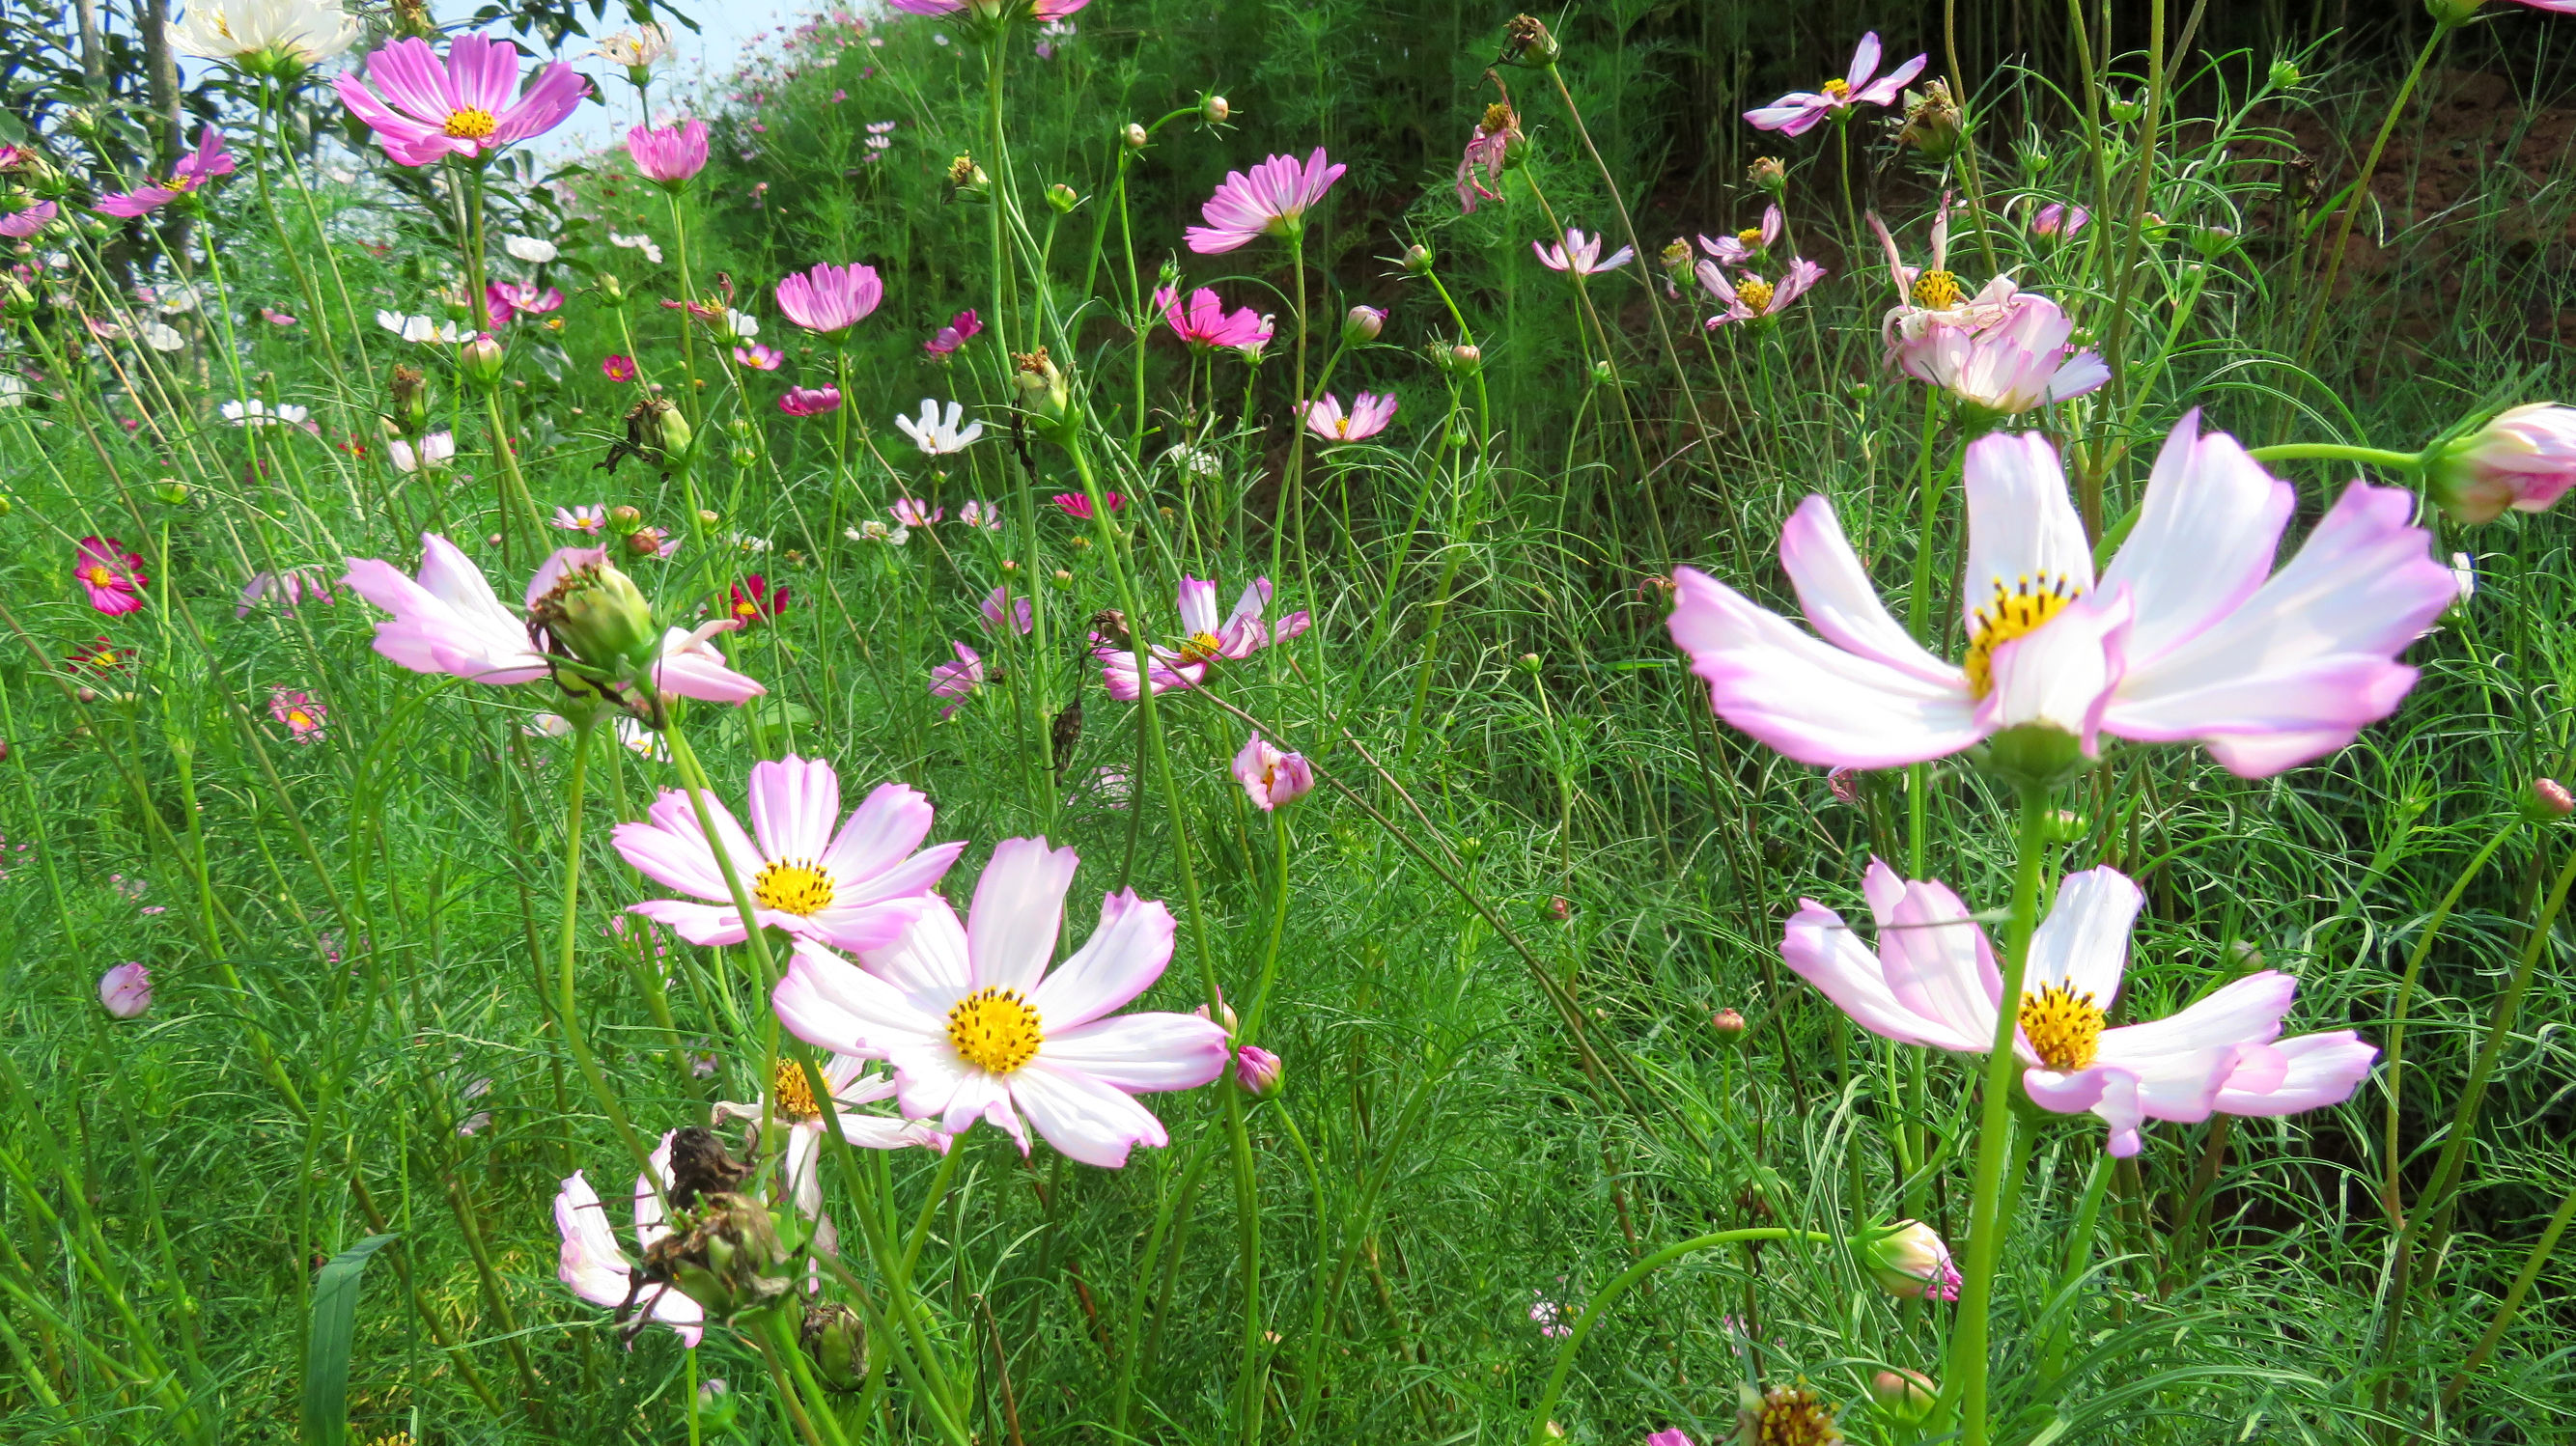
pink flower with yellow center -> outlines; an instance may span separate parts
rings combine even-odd
[[[452,157],[479,162],[514,143],[549,131],[571,115],[587,92],[588,80],[562,62],[546,62],[514,97],[522,55],[512,41],[468,33],[450,40],[445,58],[419,38],[401,38],[367,56],[364,80],[344,72],[333,83],[347,110],[371,127],[389,158],[404,166],[431,166]],[[367,82],[384,91],[381,99]]]
[[[1328,161],[1325,149],[1319,145],[1303,163],[1290,155],[1272,155],[1248,172],[1230,172],[1202,208],[1206,225],[1186,228],[1186,241],[1192,251],[1202,254],[1228,253],[1264,236],[1288,236],[1302,231],[1305,213],[1321,201],[1348,167]]]
[[[1255,355],[1275,334],[1272,321],[1247,307],[1228,314],[1215,290],[1202,287],[1191,292],[1186,313],[1181,306],[1176,288],[1166,287],[1155,292],[1154,301],[1172,331],[1193,346],[1211,349],[1232,349]]]
[[[1303,609],[1291,614],[1272,627],[1262,619],[1272,594],[1271,581],[1263,576],[1244,589],[1231,613],[1219,618],[1214,581],[1185,578],[1179,586],[1176,601],[1182,632],[1177,646],[1154,645],[1149,648],[1151,685],[1155,693],[1201,686],[1214,662],[1242,659],[1263,648],[1300,636],[1311,621]],[[1094,657],[1103,664],[1104,682],[1113,698],[1130,702],[1142,695],[1134,650],[1095,636]]]
[[[1356,394],[1347,413],[1333,394],[1327,393],[1320,400],[1298,403],[1298,410],[1310,432],[1329,442],[1349,442],[1365,440],[1382,432],[1397,413],[1399,402],[1393,394],[1380,395],[1363,392]]]
[[[202,126],[195,151],[177,161],[171,176],[163,182],[141,186],[131,192],[103,195],[93,208],[100,213],[125,218],[139,217],[199,189],[216,178],[236,171],[236,162],[226,151],[222,134],[211,125]]]
[[[310,743],[319,741],[323,738],[328,716],[327,709],[305,692],[278,687],[271,690],[269,706],[273,718],[288,727],[291,742]]]
[[[1231,772],[1256,807],[1266,813],[1307,794],[1313,787],[1312,767],[1301,754],[1281,750],[1255,732],[1234,759]]]
[[[952,716],[963,703],[964,699],[987,681],[987,671],[979,652],[963,642],[951,640],[955,661],[934,665],[930,671],[929,693],[932,697],[953,700],[939,710],[939,716],[943,721]]]
[[[883,285],[875,268],[861,264],[838,266],[820,262],[805,273],[788,275],[777,284],[774,294],[781,313],[794,324],[827,337],[836,337],[873,312],[882,300]]]
[[[1875,75],[1882,56],[1881,41],[1874,31],[1862,37],[1845,76],[1826,80],[1817,92],[1793,92],[1766,106],[1746,112],[1743,118],[1756,128],[1796,137],[1828,118],[1844,120],[1861,104],[1883,107],[1893,104],[1904,91],[1904,87],[1925,69],[1929,57],[1920,54],[1882,76]]]
[[[138,611],[146,605],[140,594],[147,581],[140,570],[142,558],[125,550],[117,538],[91,536],[80,539],[74,572],[95,611],[112,617]]]
[[[1634,258],[1633,249],[1624,245],[1605,259],[1601,254],[1603,237],[1588,234],[1569,226],[1564,233],[1561,244],[1532,242],[1532,248],[1538,259],[1549,269],[1581,276],[1618,269]]]
[[[1725,305],[1726,310],[1708,319],[1705,325],[1712,330],[1728,324],[1771,321],[1826,274],[1824,267],[1803,258],[1794,258],[1777,285],[1749,271],[1730,281],[1716,260],[1699,261],[1695,273],[1704,288]]]

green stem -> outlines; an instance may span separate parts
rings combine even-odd
[[[2533,1245],[2522,1268],[2501,1301],[2487,1331],[2442,1392],[2440,1403],[2444,1409],[2456,1404],[2471,1375],[2479,1369],[2512,1324],[2522,1302],[2576,1213],[2576,1188],[2569,1189],[2538,1240]],[[2428,1419],[2426,1437],[2431,1438],[2431,1424]]]
[[[2399,1133],[2405,1034],[2413,992],[2434,943],[2466,889],[2493,856],[2520,828],[2523,820],[2517,815],[2495,834],[2467,864],[2424,925],[2400,981],[2392,1014],[2386,1055],[2383,1206],[2393,1224],[2402,1225]]]
[[[580,885],[587,768],[597,722],[587,719],[576,724],[566,787],[565,878],[558,936],[558,1010],[564,1035],[581,1073],[603,1111],[648,1179],[653,1175],[650,1153],[615,1097],[604,1074],[590,1050],[577,1021],[576,934]]]
[[[2308,460],[2340,460],[2407,473],[2419,471],[2425,464],[2425,458],[2420,454],[2333,443],[2288,443],[2250,449],[2249,455],[2261,462]]]

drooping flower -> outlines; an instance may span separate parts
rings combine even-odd
[[[716,1101],[710,1115],[718,1125],[730,1120],[751,1122],[756,1129],[766,1112],[784,1132],[780,1171],[796,1208],[825,1232],[830,1228],[823,1215],[819,1163],[829,1124],[802,1063],[781,1057],[769,1088],[754,1102]],[[921,1147],[945,1152],[950,1137],[925,1122],[864,1111],[860,1107],[892,1098],[897,1088],[890,1074],[869,1074],[871,1061],[835,1054],[818,1067],[843,1139],[856,1148],[888,1150]]]
[[[557,507],[551,525],[563,530],[572,531],[595,537],[603,532],[608,521],[605,506],[597,504],[585,504],[569,508]]]
[[[1334,394],[1326,393],[1320,400],[1298,404],[1308,431],[1328,442],[1347,442],[1365,440],[1383,431],[1396,414],[1399,399],[1391,393],[1383,395],[1363,392],[1356,394],[1347,414]]]
[[[418,471],[437,473],[445,470],[452,464],[455,453],[455,442],[452,432],[440,431],[424,435],[416,446],[406,439],[394,438],[388,441],[388,456],[398,472],[408,474]]]
[[[253,65],[282,60],[308,67],[342,55],[360,36],[361,25],[344,10],[340,0],[189,0],[184,16],[168,28],[169,44],[181,54],[222,62],[245,61]]]
[[[1705,235],[1697,236],[1698,244],[1718,265],[1740,267],[1765,254],[1779,241],[1784,229],[1783,213],[1777,204],[1766,206],[1760,226],[1713,239]]]
[[[1156,291],[1153,302],[1173,332],[1191,345],[1204,348],[1240,350],[1254,357],[1274,336],[1273,322],[1247,306],[1229,314],[1214,290],[1202,287],[1191,292],[1186,313],[1181,307],[1176,288],[1168,287]]]
[[[273,718],[288,727],[291,742],[310,743],[322,740],[328,719],[328,710],[306,692],[276,687],[270,691],[269,708]]]
[[[904,527],[929,527],[945,518],[945,509],[928,504],[913,498],[897,498],[888,508],[889,514]]]
[[[1094,514],[1087,494],[1079,493],[1052,494],[1050,501],[1066,515],[1078,520],[1090,520]],[[1114,492],[1104,492],[1103,499],[1107,510],[1113,513],[1123,509],[1127,499],[1121,494]]]
[[[2134,528],[2099,580],[2053,449],[2038,435],[1990,435],[1970,445],[1967,460],[1966,657],[1948,664],[1913,642],[1877,597],[1826,499],[1809,496],[1783,531],[1781,560],[1821,638],[1811,637],[1703,573],[1681,567],[1671,629],[1724,719],[1791,758],[1814,766],[1883,768],[1950,755],[2000,731],[2033,725],[2072,736],[2090,756],[2101,732],[2141,742],[2199,741],[2237,775],[2263,777],[2338,749],[2399,704],[2416,673],[2394,659],[2455,600],[2455,585],[2411,519],[2411,493],[2354,482],[2277,575],[2271,568],[2296,497],[2223,433],[2200,435],[2197,411],[2178,423],[2154,465]]]
[[[1078,856],[1036,838],[1001,841],[981,877],[967,921],[936,897],[897,941],[862,953],[857,966],[804,939],[772,998],[780,1021],[799,1038],[833,1052],[891,1060],[904,1113],[937,1121],[953,1134],[988,1120],[1027,1150],[1029,1126],[1066,1157],[1107,1169],[1124,1166],[1134,1145],[1164,1146],[1169,1137],[1158,1120],[1131,1097],[1138,1093],[1192,1088],[1213,1081],[1225,1068],[1229,1047],[1222,1027],[1184,1013],[1144,1012],[1113,1015],[1158,979],[1169,962],[1175,930],[1169,910],[1128,890],[1104,898],[1098,928],[1061,966],[1049,970]]]
[[[2085,207],[2052,201],[2038,208],[2029,221],[2029,230],[2034,235],[2044,237],[2071,237],[2089,223],[2090,213]]]
[[[895,938],[965,845],[962,841],[920,848],[934,820],[930,804],[916,789],[889,782],[872,791],[835,834],[841,795],[837,774],[826,760],[790,758],[753,764],[747,790],[754,834],[747,836],[721,801],[706,797],[706,809],[727,855],[753,901],[757,923],[852,949],[871,948]],[[642,821],[617,825],[612,839],[623,858],[647,876],[700,902],[667,898],[634,905],[629,911],[668,926],[694,945],[734,944],[744,941],[743,927],[713,850],[700,830],[686,792],[666,789]]]
[[[1311,622],[1305,610],[1293,612],[1273,627],[1262,618],[1272,595],[1271,580],[1262,576],[1246,587],[1229,615],[1219,619],[1215,582],[1185,577],[1178,587],[1176,602],[1182,630],[1177,646],[1152,645],[1150,681],[1154,692],[1201,686],[1213,664],[1221,660],[1239,660],[1275,643],[1283,643],[1302,634]],[[1094,656],[1103,666],[1104,681],[1112,697],[1131,702],[1141,695],[1134,649],[1120,643],[1095,638]]]
[[[1514,111],[1506,102],[1489,103],[1464,150],[1455,174],[1454,187],[1463,212],[1473,214],[1480,200],[1502,200],[1502,193],[1498,188],[1509,162],[1512,146],[1523,140]]]
[[[108,616],[118,616],[138,611],[146,605],[140,593],[148,582],[141,570],[141,556],[124,550],[119,539],[91,536],[80,538],[74,569],[76,577],[86,591],[88,601],[95,611]]]
[[[938,456],[961,452],[980,438],[984,430],[982,421],[966,422],[961,426],[964,407],[954,399],[946,403],[944,416],[938,401],[924,397],[918,419],[898,414],[894,423],[925,455]]]
[[[549,131],[571,115],[587,91],[588,81],[566,64],[546,61],[513,98],[522,55],[509,40],[469,33],[453,37],[443,60],[427,41],[406,36],[367,56],[365,75],[386,93],[383,100],[354,73],[336,76],[334,86],[349,111],[372,128],[385,153],[399,165],[434,165],[452,156],[471,161],[483,160],[511,144]]]
[[[1777,285],[1748,271],[1730,282],[1719,263],[1710,259],[1699,262],[1694,273],[1704,287],[1727,308],[1704,323],[1712,330],[1728,324],[1771,321],[1826,274],[1824,267],[1803,258],[1793,258]]]
[[[792,387],[780,397],[777,404],[780,411],[788,415],[801,418],[824,414],[837,409],[843,400],[836,386],[826,385],[819,388]]]
[[[639,125],[628,130],[627,150],[639,174],[667,189],[678,190],[705,168],[708,157],[707,128],[702,120],[693,118],[680,125],[660,128]]]
[[[597,1307],[637,1313],[629,1334],[656,1320],[672,1328],[685,1346],[694,1348],[703,1336],[704,1311],[699,1304],[665,1281],[641,1281],[620,1247],[604,1207],[580,1170],[562,1181],[553,1209],[560,1236],[558,1278],[579,1298]],[[672,1232],[664,1219],[663,1198],[670,1188],[670,1157],[673,1135],[668,1133],[650,1158],[653,1177],[639,1176],[633,1195],[634,1232],[639,1252],[646,1252]]]
[[[2535,513],[2549,509],[2576,481],[2576,409],[2553,403],[2532,403],[2509,409],[2449,447],[2433,463],[2428,472],[2428,494],[2453,520],[2472,525],[2490,522],[2508,509]]]
[[[1618,269],[1634,258],[1633,249],[1624,245],[1605,259],[1601,256],[1602,236],[1588,234],[1569,226],[1564,233],[1561,244],[1532,241],[1533,252],[1542,263],[1550,269],[1581,276]]]
[[[1233,760],[1232,774],[1256,807],[1265,813],[1305,795],[1314,786],[1311,766],[1301,754],[1280,750],[1255,731]]]
[[[1033,599],[1025,593],[1012,598],[1006,585],[994,587],[979,604],[979,614],[986,631],[998,631],[1004,624],[1006,601],[1014,630],[1024,637],[1033,630]],[[961,521],[972,522],[961,516]]]
[[[2067,343],[2074,326],[2053,300],[2022,292],[2008,318],[1981,329],[1937,325],[1896,343],[1889,360],[1907,375],[1950,392],[1959,401],[1989,414],[2012,415],[2089,393],[2110,381],[2110,370],[2095,351],[2076,351]]]
[[[1755,128],[1794,136],[1802,134],[1826,118],[1842,120],[1861,104],[1885,107],[1898,100],[1906,85],[1925,69],[1929,57],[1920,54],[1873,81],[1883,52],[1877,33],[1869,32],[1860,40],[1845,77],[1826,80],[1818,92],[1792,92],[1767,106],[1746,112],[1743,118]]]
[[[776,371],[782,366],[785,359],[784,353],[761,343],[753,342],[733,347],[732,354],[738,364],[751,369],[763,371]]]
[[[827,338],[839,336],[875,310],[884,295],[881,279],[873,267],[862,264],[837,265],[818,263],[805,273],[789,275],[776,284],[775,295],[781,313],[794,323]]]
[[[987,673],[979,652],[960,641],[951,641],[956,660],[935,665],[931,668],[928,690],[932,697],[953,700],[939,710],[939,716],[944,722],[961,706],[964,698],[987,681]]]
[[[2201,1122],[2213,1111],[2254,1115],[2291,1114],[2344,1100],[2365,1076],[2377,1052],[2349,1030],[2277,1040],[2297,987],[2292,977],[2269,969],[2233,980],[2167,1018],[2106,1029],[2105,1018],[2119,992],[2141,894],[2124,874],[2104,866],[2063,878],[2049,913],[2037,926],[2016,1011],[2015,1051],[2024,1066],[2023,1087],[2034,1103],[2057,1113],[2093,1112],[2109,1125],[2109,1153],[2123,1158],[2137,1153],[2144,1119]],[[1963,1053],[1985,1053],[1993,1043],[2002,984],[1992,944],[1955,893],[1937,882],[1908,881],[1873,859],[1862,888],[1878,926],[1878,952],[1865,948],[1837,914],[1808,899],[1790,921],[1781,947],[1784,960],[1867,1030],[1896,1040]]]
[[[210,124],[202,125],[195,150],[177,161],[170,177],[161,183],[143,185],[130,192],[101,195],[93,209],[103,214],[125,218],[140,217],[237,169],[236,163],[226,150],[222,133]]]
[[[970,339],[984,328],[973,308],[958,313],[923,344],[925,351],[934,357],[943,359],[955,353]]]
[[[731,586],[727,612],[743,628],[773,621],[791,607],[792,589],[780,587],[773,590],[763,574],[753,572]]]
[[[1206,225],[1186,229],[1186,240],[1191,250],[1204,255],[1230,252],[1262,236],[1286,236],[1302,230],[1305,213],[1319,202],[1347,169],[1345,165],[1329,163],[1324,148],[1319,145],[1303,163],[1288,155],[1272,155],[1247,172],[1230,172],[1202,208]]]
[[[59,213],[59,204],[53,201],[38,201],[30,205],[0,213],[0,236],[15,240],[23,240],[34,236],[52,222]]]
[[[245,617],[266,598],[274,596],[279,600],[281,612],[291,618],[298,602],[307,596],[326,605],[335,599],[324,575],[317,568],[289,568],[278,572],[263,570],[254,573],[240,592],[236,610],[237,618]]]

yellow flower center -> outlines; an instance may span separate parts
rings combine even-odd
[[[987,988],[965,996],[948,1013],[947,1036],[961,1058],[995,1075],[1012,1073],[1027,1063],[1038,1051],[1043,1038],[1042,1018],[1017,990]]]
[[[1833,1409],[1803,1387],[1779,1387],[1765,1393],[1755,1416],[1755,1430],[1751,1439],[1760,1446],[1841,1446],[1846,1439],[1835,1425]]]
[[[1824,81],[1821,87],[1823,93],[1838,101],[1848,98],[1851,92],[1851,87],[1847,80],[1840,78],[1834,78]]]
[[[1776,293],[1772,284],[1758,277],[1747,276],[1738,282],[1736,288],[1737,298],[1745,308],[1757,316],[1767,314]]]
[[[2082,1070],[2094,1064],[2105,1015],[2090,993],[2077,993],[2070,984],[2051,984],[2023,998],[2018,1011],[2018,1024],[2035,1053],[2052,1069],[2064,1071]]]
[[[1973,697],[1982,701],[1992,690],[1992,655],[1999,646],[2034,632],[2058,614],[2074,599],[2078,591],[2071,579],[2061,575],[2036,582],[2025,574],[2009,589],[1997,578],[1991,599],[1971,616],[1969,649],[1963,663]]]
[[[1222,656],[1222,641],[1216,634],[1209,632],[1200,632],[1187,635],[1179,651],[1179,662],[1185,665],[1211,662]]]
[[[1932,310],[1945,310],[1958,304],[1965,293],[1955,273],[1944,270],[1927,270],[1918,274],[1912,287],[1913,301],[1919,307]]]
[[[301,708],[291,708],[287,715],[287,721],[291,729],[299,731],[316,726],[316,721],[309,712]]]
[[[113,571],[104,564],[95,564],[84,570],[83,576],[90,585],[102,588],[113,586],[116,580]]]
[[[761,615],[758,604],[746,599],[735,602],[732,610],[735,616],[745,619],[758,619]]]
[[[483,109],[470,107],[454,111],[444,124],[443,133],[450,138],[480,140],[493,136],[498,126],[493,113]]]
[[[1738,232],[1736,238],[1740,243],[1748,247],[1760,247],[1763,243],[1763,235],[1761,228],[1745,228]]]
[[[775,1115],[790,1120],[820,1119],[822,1113],[804,1066],[798,1061],[783,1057],[777,1062],[770,1095]]]
[[[833,878],[809,861],[791,859],[767,863],[755,877],[753,888],[755,902],[761,907],[804,916],[815,913],[831,904],[837,893]]]

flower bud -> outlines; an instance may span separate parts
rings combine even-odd
[[[2122,124],[2134,123],[2143,115],[2143,107],[2139,100],[2115,97],[2109,103],[2107,109],[2110,119]]]
[[[397,364],[393,369],[388,390],[392,421],[395,431],[404,436],[417,436],[426,424],[426,379],[420,369],[404,364]]]
[[[1473,373],[1481,366],[1481,353],[1479,348],[1471,344],[1460,344],[1448,348],[1445,354],[1447,363],[1452,369],[1462,373]]]
[[[2279,90],[2295,90],[2303,84],[2304,76],[2296,63],[2286,58],[2273,60],[2269,68],[2267,79],[2271,88]]]
[[[1434,252],[1426,245],[1419,242],[1408,246],[1402,256],[1402,265],[1408,273],[1416,275],[1427,275],[1433,270],[1435,262]]]
[[[1139,123],[1130,122],[1122,129],[1121,138],[1124,144],[1131,150],[1141,150],[1149,143],[1149,135],[1145,128]]]
[[[1518,14],[1506,23],[1502,62],[1534,69],[1544,69],[1554,65],[1561,53],[1561,47],[1541,21],[1527,14]]]
[[[1777,198],[1785,191],[1786,177],[1783,161],[1772,157],[1759,157],[1748,166],[1747,179],[1754,187]]]
[[[1525,673],[1535,675],[1540,671],[1542,660],[1539,654],[1532,652],[1521,654],[1516,661],[1516,666]]]
[[[1042,428],[1061,429],[1071,424],[1072,412],[1069,382],[1061,370],[1051,361],[1045,348],[1040,347],[1027,354],[1014,354],[1016,366],[1014,380],[1020,404]]]
[[[2444,28],[2454,28],[2466,24],[2473,19],[2482,0],[2426,0],[2426,11]]]
[[[1962,1281],[1946,1246],[1937,1233],[1920,1221],[1904,1220],[1872,1238],[1862,1248],[1863,1261],[1883,1291],[1898,1297],[1957,1301]]]
[[[655,427],[654,440],[665,457],[676,457],[686,453],[693,442],[693,432],[684,414],[671,402],[655,399],[652,403]]]
[[[1615,368],[1607,358],[1601,358],[1594,361],[1591,366],[1591,374],[1596,384],[1608,385],[1616,380]]]
[[[155,499],[169,506],[176,507],[187,505],[192,493],[186,483],[176,477],[164,477],[155,482],[152,489]],[[8,509],[6,498],[0,498],[0,515],[5,515]]]
[[[1210,124],[1223,124],[1230,118],[1230,103],[1223,95],[1210,95],[1203,100],[1200,109],[1203,120]]]
[[[865,1327],[860,1315],[845,1304],[825,1304],[807,1308],[800,1332],[800,1345],[815,1369],[816,1377],[828,1391],[854,1393],[864,1388],[869,1369]]]
[[[2542,776],[2532,781],[2522,807],[2525,818],[2534,823],[2552,823],[2576,811],[2576,798],[2563,784]]]
[[[2476,431],[2447,445],[2428,467],[2427,489],[2434,502],[2456,521],[2473,525],[2491,521],[2509,509],[2530,512],[2547,511],[2576,480],[2576,409],[2553,403],[2532,403],[2506,410]]]
[[[1215,1019],[1222,1027],[1230,1039],[1236,1032],[1239,1026],[1239,1022],[1236,1012],[1220,998]],[[1210,1018],[1208,1007],[1203,1004],[1194,1008],[1192,1012],[1194,1016],[1203,1019]]]
[[[579,661],[613,673],[658,637],[649,602],[631,580],[608,560],[605,547],[561,549],[538,572],[537,583],[550,583],[529,604],[528,617]]]
[[[479,335],[460,346],[458,357],[460,372],[469,380],[484,386],[496,385],[500,379],[506,355],[499,342],[487,333]]]
[[[1875,1374],[1871,1383],[1871,1394],[1880,1409],[1902,1421],[1918,1423],[1928,1418],[1938,1398],[1938,1387],[1930,1378],[1918,1372],[1881,1370]]]
[[[1278,1056],[1257,1046],[1246,1045],[1237,1050],[1235,1073],[1236,1082],[1245,1093],[1257,1099],[1271,1099],[1278,1095],[1284,1084],[1284,1065]]]
[[[1375,340],[1381,334],[1386,316],[1382,310],[1364,305],[1352,307],[1346,316],[1343,337],[1345,344],[1355,345]]]
[[[1731,1007],[1714,1012],[1710,1018],[1710,1028],[1729,1044],[1740,1042],[1747,1029],[1746,1020],[1740,1012]]]
[[[1905,120],[1896,137],[1899,146],[1913,149],[1927,164],[1940,165],[1956,153],[1961,137],[1961,116],[1944,80],[1936,79],[1927,82],[1919,96],[1909,92]]]
[[[112,1016],[121,1020],[137,1019],[148,1010],[152,1001],[152,987],[149,970],[142,963],[129,961],[110,968],[99,979],[99,995],[101,1003]]]
[[[1045,194],[1049,205],[1060,214],[1070,214],[1079,203],[1079,196],[1068,184],[1058,182],[1049,186]]]
[[[621,533],[632,531],[641,524],[642,515],[638,509],[630,505],[621,504],[611,509],[608,515],[610,523]]]
[[[646,1269],[700,1305],[711,1319],[724,1319],[769,1304],[792,1289],[794,1279],[768,1210],[751,1197],[730,1191],[707,1195],[680,1219],[685,1225],[646,1249]]]

